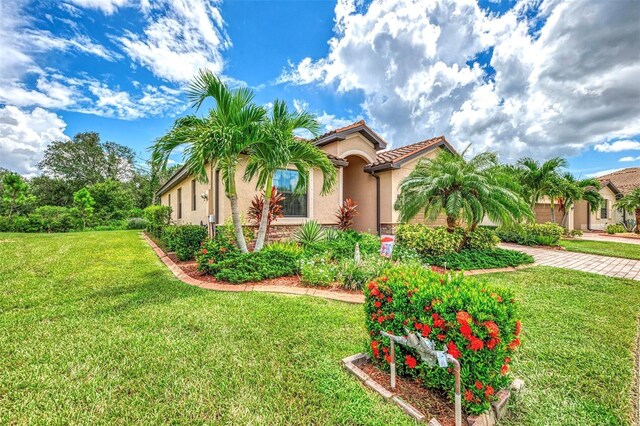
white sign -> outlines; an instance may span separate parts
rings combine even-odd
[[[380,252],[381,256],[388,258],[391,258],[393,249],[395,242],[395,237],[392,235],[382,235],[381,238],[381,247]]]

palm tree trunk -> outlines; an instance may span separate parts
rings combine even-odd
[[[229,172],[229,192],[227,195],[230,201],[231,206],[232,218],[236,243],[242,253],[248,253],[248,250],[244,236],[239,209],[235,177],[235,168],[232,168]]]
[[[635,232],[638,234],[640,234],[640,208],[637,208],[635,211],[636,225]]]
[[[267,181],[266,185],[262,212],[261,219],[257,236],[254,250],[257,251],[261,250],[264,245],[266,241],[267,230],[268,224],[268,218],[270,206],[270,201],[272,194],[273,189],[272,184],[272,176],[270,176]]]
[[[551,221],[555,224],[556,224],[555,211],[553,200],[551,200],[550,205],[550,213]]]
[[[450,232],[454,232],[456,225],[457,222],[456,217],[452,216],[447,216],[446,220],[447,222],[447,231]]]

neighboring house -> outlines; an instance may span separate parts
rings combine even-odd
[[[569,211],[566,226],[569,229],[601,231],[606,229],[606,225],[619,223],[628,219],[634,219],[629,214],[613,207],[617,199],[625,195],[640,185],[640,167],[625,169],[599,177],[598,178],[602,186],[599,192],[603,198],[604,202],[595,212],[591,212],[586,201],[580,201]],[[545,196],[535,207],[536,222],[543,223],[551,221],[551,211],[549,201]],[[564,214],[557,202],[554,209],[556,223],[561,224]]]
[[[314,171],[309,179],[309,186],[306,194],[297,195],[291,192],[298,178],[298,172],[293,169],[282,170],[276,173],[274,184],[284,196],[283,208],[284,216],[273,223],[270,232],[272,237],[284,237],[305,221],[313,219],[326,226],[336,225],[335,213],[344,199],[350,198],[358,204],[359,215],[354,219],[354,230],[383,234],[390,233],[399,222],[398,215],[393,206],[399,192],[399,184],[413,169],[420,158],[434,157],[439,149],[456,150],[441,136],[391,150],[386,150],[387,142],[366,125],[363,120],[331,131],[311,141],[325,152],[337,169],[338,181],[332,192],[326,195],[319,195],[323,184],[321,171]],[[172,220],[178,224],[221,224],[230,218],[231,210],[218,172],[209,167],[208,184],[198,182],[183,168],[176,172],[158,191],[161,203],[172,207]],[[245,216],[255,195],[260,193],[254,182],[245,182],[242,178],[246,165],[246,159],[242,159],[237,172],[239,202],[240,210]],[[443,223],[441,218],[435,223]]]

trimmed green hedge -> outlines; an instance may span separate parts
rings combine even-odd
[[[518,251],[497,248],[486,250],[475,250],[467,249],[457,253],[453,253],[439,257],[427,256],[423,257],[423,261],[431,265],[440,266],[455,270],[467,270],[512,267],[535,262],[533,257],[527,254]]]
[[[201,247],[208,235],[206,227],[198,225],[178,225],[174,226],[167,226],[162,229],[161,239],[166,248],[170,251],[175,251],[176,256],[179,260],[184,261],[193,259],[196,253]]]
[[[515,243],[523,245],[534,245],[557,246],[564,232],[564,228],[551,222],[541,224],[531,224],[510,228],[499,228],[496,232],[498,236],[502,241]]]
[[[381,276],[370,282],[365,291],[365,323],[371,337],[371,357],[384,371],[389,369],[389,339],[381,336],[382,331],[405,336],[408,330],[419,334],[435,342],[437,350],[445,350],[461,362],[462,405],[469,414],[477,414],[488,410],[498,391],[509,384],[509,364],[519,343],[520,323],[518,319],[517,306],[512,293],[506,289],[478,282],[461,274],[444,276],[425,269],[408,266],[399,266],[386,269]],[[398,375],[420,379],[425,387],[437,389],[447,393],[452,400],[454,395],[454,376],[445,368],[431,367],[422,363],[416,351],[401,345],[396,345],[396,366]]]

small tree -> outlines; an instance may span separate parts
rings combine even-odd
[[[7,173],[2,178],[2,184],[3,188],[2,199],[4,203],[8,206],[8,217],[11,218],[16,209],[26,204],[32,200],[29,194],[29,186],[19,174],[15,173]]]
[[[79,214],[82,219],[83,225],[83,229],[85,229],[87,220],[93,213],[94,209],[95,201],[91,194],[87,188],[83,188],[78,191],[74,193],[73,197],[75,206]]]
[[[615,207],[635,214],[636,225],[635,226],[635,232],[640,235],[640,187],[637,187],[629,193],[620,199],[615,203]]]
[[[348,198],[340,205],[335,215],[338,220],[338,228],[341,230],[349,230],[353,225],[353,221],[355,217],[360,214],[356,210],[358,206],[352,199]]]
[[[272,222],[283,216],[282,209],[282,201],[286,198],[274,187],[272,187],[271,196],[268,211],[266,230],[266,235],[267,235]],[[263,192],[260,196],[256,195],[253,200],[248,212],[248,218],[257,225],[261,224],[265,199],[265,195]]]

